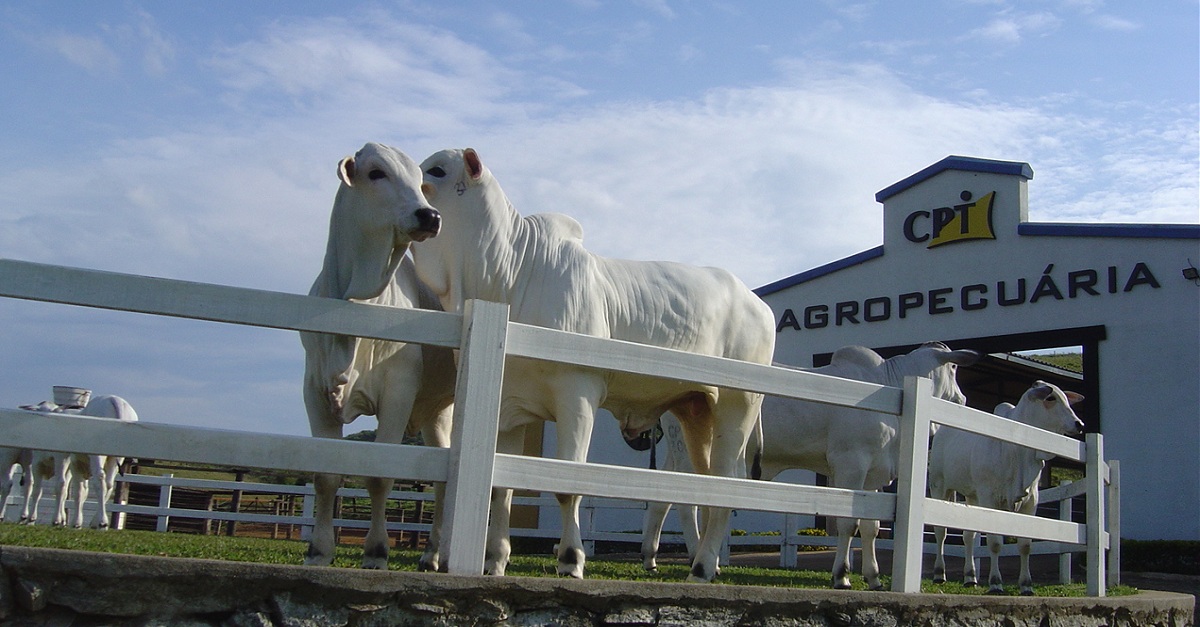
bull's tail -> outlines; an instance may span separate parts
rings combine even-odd
[[[760,408],[754,427],[751,438],[751,444],[753,447],[752,461],[750,474],[751,478],[757,480],[762,478],[762,469],[761,464],[764,442],[764,438],[762,426],[762,413]]]

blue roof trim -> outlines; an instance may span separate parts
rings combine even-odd
[[[834,272],[839,271],[875,258],[881,257],[884,253],[883,245],[850,256],[765,285],[753,290],[756,295],[762,297]]]
[[[940,161],[878,192],[875,196],[876,202],[881,202],[946,170],[954,170],[1022,176],[1027,179],[1033,179],[1033,172],[1029,163],[1019,162],[1002,161],[960,156],[948,156]]]
[[[1097,237],[1148,238],[1173,239],[1200,239],[1200,224],[1098,224],[1076,223],[1023,223],[1018,225],[1018,234],[1032,236]]]

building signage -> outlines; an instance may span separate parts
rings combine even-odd
[[[949,207],[941,207],[930,210],[918,210],[908,215],[903,223],[904,237],[915,243],[927,243],[927,249],[950,243],[982,239],[995,239],[992,224],[992,210],[996,192],[990,192],[972,202],[973,194],[969,191],[962,191],[959,198],[965,202]]]
[[[889,321],[894,318],[905,319],[921,315],[933,316],[965,311],[979,311],[994,307],[1011,307],[1098,296],[1102,294],[1125,294],[1140,289],[1159,289],[1160,285],[1147,262],[1138,262],[1130,268],[1114,265],[1099,269],[1087,268],[1065,272],[1055,272],[1055,264],[1048,264],[1039,277],[970,284],[957,287],[950,286],[827,304],[814,304],[797,311],[790,308],[783,311],[777,324],[777,333],[786,330],[810,330],[828,327]]]

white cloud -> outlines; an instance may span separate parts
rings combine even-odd
[[[85,36],[66,33],[61,33],[48,36],[44,43],[69,62],[90,72],[106,74],[116,73],[121,65],[118,55],[98,36]]]

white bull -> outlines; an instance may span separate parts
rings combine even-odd
[[[934,437],[930,452],[928,485],[931,497],[952,501],[955,492],[962,495],[968,504],[1032,515],[1036,512],[1040,474],[1047,459],[1053,456],[1012,443],[944,426]],[[1083,425],[1070,406],[1084,399],[1081,394],[1063,391],[1052,384],[1037,380],[1022,396],[1017,405],[1002,403],[995,408],[994,414],[1059,434],[1068,435],[1081,432]],[[1003,593],[1003,583],[999,567],[999,554],[1003,536],[988,533],[988,543],[991,554],[989,593]],[[1031,540],[1019,537],[1020,568],[1019,585],[1023,595],[1033,595],[1029,563]],[[967,586],[977,584],[974,560],[975,531],[963,530],[965,552],[963,581]],[[935,530],[938,547],[933,579],[938,583],[946,581],[943,551],[946,529],[938,526]]]
[[[784,471],[795,468],[811,470],[827,475],[835,488],[878,490],[895,480],[898,462],[897,435],[898,422],[895,416],[782,397],[768,396],[763,400],[761,427],[750,444],[747,462],[751,463],[755,452],[761,451],[761,479],[771,480]],[[906,376],[931,378],[935,397],[962,404],[966,401],[956,382],[957,366],[974,364],[981,354],[970,350],[951,350],[942,342],[929,342],[908,353],[884,360],[872,350],[859,346],[844,347],[835,352],[828,366],[805,370],[809,372],[896,387],[901,386]],[[861,529],[863,551],[862,568],[864,578],[872,589],[882,588],[874,546],[880,522],[872,520],[837,519],[838,546],[832,571],[832,585],[836,588],[849,588],[850,545],[856,525]],[[642,549],[644,567],[653,570],[663,521],[670,504],[649,503],[647,510]],[[681,515],[686,535],[695,515],[685,512]],[[690,472],[691,468],[667,466],[663,469]],[[674,431],[664,424],[664,433],[669,438]],[[681,458],[668,456],[668,463]],[[668,440],[668,449],[677,445]]]
[[[415,162],[399,151],[381,149],[370,142],[353,157],[344,158],[338,165],[339,188],[332,209],[326,253],[322,269],[308,294],[394,307],[441,309],[435,296],[417,282],[411,260],[405,256],[411,242],[436,235],[441,219],[420,193],[421,174]],[[377,416],[376,442],[400,443],[406,433],[421,433],[425,445],[449,447],[452,402],[456,373],[450,349],[341,336],[301,332],[305,356],[304,400],[313,437],[342,438],[344,426],[362,414]],[[314,528],[304,563],[312,565],[329,565],[334,557],[335,535],[333,526],[336,492],[343,479],[340,475],[317,474],[315,478]],[[363,568],[387,569],[389,538],[386,526],[386,502],[395,480],[388,478],[367,478],[367,487],[372,503],[371,522],[364,545]],[[422,570],[439,569],[438,535],[443,486],[439,484],[433,531],[419,565]]]
[[[427,196],[443,215],[445,227],[441,237],[412,246],[418,276],[437,293],[447,311],[461,311],[466,300],[477,299],[508,303],[512,321],[562,330],[766,364],[770,363],[775,337],[771,310],[728,271],[670,263],[607,259],[588,252],[582,244],[582,228],[575,220],[562,214],[519,215],[473,149],[440,151],[422,162]],[[505,453],[521,453],[526,425],[556,421],[558,458],[586,462],[596,409],[610,410],[626,434],[637,434],[649,428],[666,410],[680,416],[693,465],[705,474],[735,476],[759,410],[761,394],[527,360],[513,360],[506,364],[497,449]],[[563,530],[557,553],[559,574],[582,578],[585,562],[578,521],[579,495],[559,495]],[[497,490],[493,496],[485,571],[503,575],[511,552],[508,536],[511,490]],[[719,548],[727,532],[729,509],[712,509],[692,568],[690,581],[709,581],[716,575]]]

